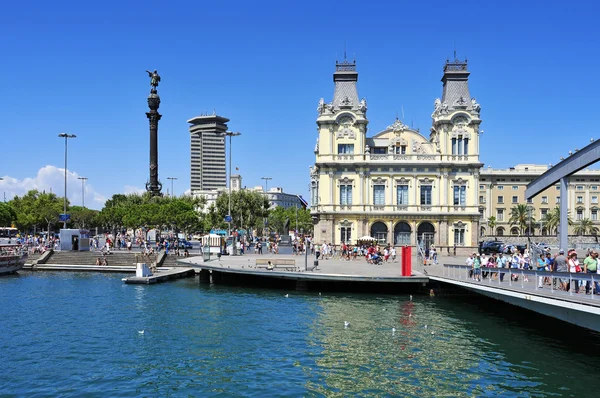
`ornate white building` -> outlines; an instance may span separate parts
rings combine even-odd
[[[356,84],[358,77],[355,62],[344,61],[335,64],[333,101],[326,103],[323,98],[319,101],[317,122],[318,138],[315,148],[316,162],[311,168],[311,212],[315,221],[315,239],[319,242],[330,242],[336,244],[343,242],[355,243],[361,236],[370,235],[380,242],[395,245],[420,245],[425,248],[433,244],[442,249],[457,246],[459,253],[477,246],[480,215],[478,205],[479,172],[482,165],[479,160],[480,105],[469,93],[467,63],[457,60],[444,64],[442,98],[435,101],[429,138],[397,120],[370,138],[367,134],[367,99],[359,100]]]

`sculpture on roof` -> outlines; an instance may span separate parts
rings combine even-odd
[[[441,109],[442,103],[440,99],[438,98],[436,98],[434,102],[434,113],[439,111]]]
[[[477,102],[475,98],[472,98],[471,100],[473,111],[477,113],[480,113],[481,107],[479,103]]]
[[[353,105],[353,101],[348,96],[344,96],[344,98],[340,101],[340,105],[343,106],[351,106]]]
[[[370,154],[370,146],[367,144],[365,147],[365,154]]]
[[[314,151],[317,155],[319,152],[319,137],[317,137],[316,143]]]
[[[325,110],[325,105],[324,98],[320,98],[317,110],[319,114],[322,114]]]
[[[367,109],[367,103],[366,98],[363,98],[360,102],[359,106],[359,110],[364,113],[366,113]]]

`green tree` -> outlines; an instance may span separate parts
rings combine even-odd
[[[542,223],[546,226],[550,234],[556,234],[558,227],[560,223],[560,207],[556,205],[556,207],[544,215],[542,219]],[[568,213],[567,212],[567,217],[568,225],[572,225],[573,223]]]
[[[10,204],[11,203],[6,203],[0,202],[0,226],[9,227],[15,223],[17,219],[17,215],[15,211]]]
[[[82,207],[83,206],[71,206],[69,209],[70,219],[69,226],[73,228],[84,228],[89,229],[93,228],[97,226],[96,219],[97,215],[99,211]]]
[[[487,223],[493,236],[495,236],[495,228],[497,225],[497,220],[495,216],[490,216]]]
[[[20,231],[26,232],[40,228],[50,228],[50,224],[58,222],[58,217],[63,211],[63,197],[58,197],[52,193],[40,192],[36,190],[31,190],[21,197],[17,196],[10,201],[10,205],[14,210],[16,214],[16,224]]]
[[[520,235],[523,235],[524,230],[529,224],[533,224],[535,221],[532,215],[532,208],[525,204],[519,204],[511,209],[511,215],[509,221],[511,226],[517,225],[519,229]]]
[[[194,232],[202,229],[202,214],[200,210],[204,203],[204,199],[189,196],[169,197],[153,197],[146,193],[141,195],[127,195],[117,194],[107,201],[104,207],[98,214],[95,220],[100,226],[108,228],[114,232],[124,228],[134,229],[144,227],[149,229],[156,228],[160,230],[171,229],[175,231]]]
[[[588,234],[595,235],[598,233],[598,228],[594,226],[593,222],[588,218],[586,218],[578,221],[573,231],[576,235],[580,235],[579,236]]]
[[[261,193],[244,190],[232,191],[231,198],[232,228],[237,227],[245,229],[251,228],[257,230],[261,235],[263,227],[263,220],[269,215],[269,202]],[[211,227],[223,228],[227,228],[228,224],[223,220],[229,211],[229,196],[228,192],[223,192],[217,199],[213,210],[208,210]]]

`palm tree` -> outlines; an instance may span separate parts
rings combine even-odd
[[[575,234],[580,236],[583,235],[589,234],[596,235],[598,232],[598,228],[594,226],[592,221],[590,219],[587,218],[579,220],[573,231]]]
[[[531,214],[531,208],[525,204],[519,204],[511,209],[511,215],[509,221],[510,225],[513,226],[515,225],[518,226],[521,236],[528,224],[536,222]]]
[[[493,235],[494,237],[495,235],[495,228],[497,225],[497,221],[495,216],[490,216],[488,219],[487,223]]]
[[[547,227],[549,233],[554,233],[555,234],[558,227],[560,223],[560,208],[561,207],[557,206],[549,212],[545,214],[542,220],[543,224]],[[567,217],[568,225],[572,225],[573,223],[568,213],[567,212]]]

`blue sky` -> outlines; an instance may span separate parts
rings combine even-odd
[[[175,194],[189,189],[189,136],[187,119],[212,110],[230,119],[230,130],[243,132],[234,142],[232,167],[239,167],[245,186],[262,185],[261,175],[274,177],[269,185],[308,197],[309,167],[314,161],[316,107],[320,96],[329,102],[333,94],[332,76],[336,58],[342,59],[345,42],[349,57],[356,57],[359,74],[359,96],[369,99],[369,135],[374,135],[393,122],[397,113],[428,137],[434,98],[441,96],[442,67],[455,45],[459,58],[469,58],[471,95],[482,105],[481,161],[501,169],[519,163],[554,164],[571,149],[585,147],[591,137],[600,138],[596,125],[599,61],[597,23],[600,7],[596,2],[508,1],[498,2],[464,1],[393,2],[363,1],[326,2],[320,1],[278,2],[110,1],[99,2],[51,1],[5,2],[0,17],[2,90],[0,136],[5,145],[0,168],[0,192],[10,198],[33,187],[63,192],[64,141],[56,136],[63,131],[79,136],[69,143],[69,197],[74,204],[81,204],[81,188],[76,176],[89,177],[85,204],[97,208],[113,194],[142,189],[148,177],[148,122],[145,116],[149,82],[145,69],[158,69],[162,79],[159,89],[163,117],[159,126],[159,176],[167,190],[167,176],[175,176]]]

